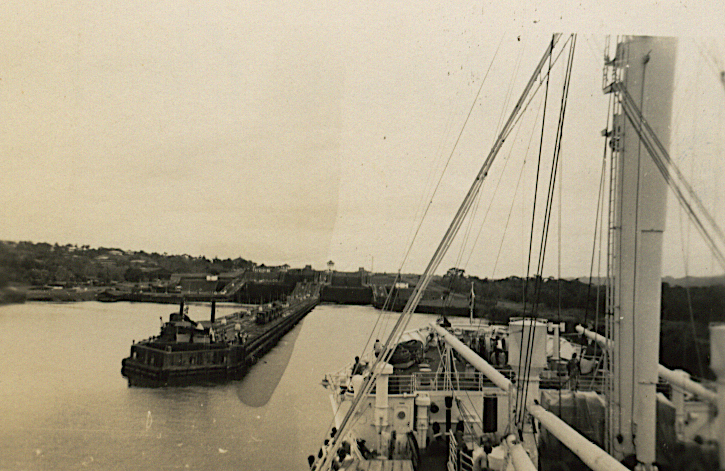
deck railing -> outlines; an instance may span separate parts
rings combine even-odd
[[[470,451],[465,451],[462,446],[460,448],[453,431],[448,432],[449,443],[447,470],[466,471],[474,471],[474,464],[472,454]]]
[[[388,384],[389,394],[394,395],[412,394],[419,391],[444,391],[451,388],[461,391],[483,391],[487,388],[497,388],[486,376],[479,372],[446,373],[430,372],[417,372],[409,374],[394,374],[389,377]],[[579,376],[575,384],[569,377],[546,373],[541,376],[540,388],[544,390],[573,389],[580,391],[592,391],[604,394],[608,374],[600,371],[595,375]],[[349,371],[343,370],[325,376],[326,380],[338,387],[346,384],[349,377]],[[661,382],[656,389],[669,397],[669,385]],[[499,370],[506,377],[511,379],[516,375],[510,370]],[[369,394],[375,394],[375,386]]]

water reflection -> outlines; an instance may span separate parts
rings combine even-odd
[[[302,326],[298,325],[291,331],[251,369],[243,380],[237,383],[237,394],[242,403],[251,407],[261,407],[267,404],[275,391],[286,370],[293,352],[295,344]]]

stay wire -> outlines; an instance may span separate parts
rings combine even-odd
[[[550,225],[554,198],[554,192],[558,166],[560,145],[561,132],[563,125],[563,114],[566,104],[566,95],[568,84],[569,83],[565,82],[559,119],[558,129],[553,161],[550,175],[550,179],[544,218],[544,226],[542,230],[542,236],[539,254],[539,258],[535,288],[535,298],[532,307],[532,314],[530,320],[530,326],[527,341],[525,358],[523,362],[524,368],[524,376],[528,378],[530,376],[533,351],[533,346],[535,339],[535,332],[534,325],[536,321],[537,311],[543,278],[543,269]],[[527,402],[528,387],[523,390],[523,397],[521,401],[519,423],[522,428],[525,417],[524,409]],[[567,69],[567,77],[569,77],[570,69]],[[526,324],[526,319],[524,319],[522,326]]]
[[[557,63],[564,50],[563,48],[554,58],[549,67],[549,70],[543,74],[539,82],[533,90],[529,99],[522,109],[522,113],[517,116],[513,123],[515,127],[523,117],[534,99],[538,96],[538,92],[543,84],[548,82],[548,78],[552,66]],[[471,254],[477,243],[479,239],[486,220],[491,207],[491,202],[482,222],[471,250]],[[569,43],[570,39],[568,39],[563,46],[565,48],[567,43]]]
[[[438,144],[435,154],[436,158],[428,173],[424,187],[424,190],[417,206],[413,221],[417,221],[425,206],[425,202],[431,199],[435,195],[430,193],[432,189],[432,185],[434,181],[435,171],[439,166],[439,162],[443,157],[443,149],[444,145],[447,141],[450,134],[454,117],[456,114],[456,110],[451,110],[442,136]],[[410,246],[413,242],[414,238],[413,233],[416,225],[412,225],[410,229],[405,247]],[[459,86],[459,92],[462,87],[466,77],[463,77]],[[499,47],[504,37],[504,35],[502,35],[499,45]]]
[[[494,198],[491,198],[476,236],[470,251],[469,256],[466,262],[466,267],[469,263],[473,253],[484,227],[491,209],[493,205]],[[502,180],[503,170],[493,191],[493,195],[496,195],[498,193],[498,189]],[[530,101],[524,109],[524,113],[528,108],[528,105],[532,102]],[[508,159],[505,159],[504,170],[505,170],[507,163]],[[537,120],[538,118],[538,111],[537,113]],[[514,140],[515,142],[516,138],[515,136]]]
[[[520,184],[524,171],[531,144],[534,134],[536,122],[538,121],[538,117],[542,107],[540,106],[535,117],[524,157],[515,189],[504,230],[499,246],[499,247],[492,271],[492,279],[495,278],[495,274],[497,266],[499,260],[510,219],[513,209]]]
[[[390,291],[387,294],[381,310],[380,310],[375,323],[367,340],[359,356],[361,359],[370,344],[372,337],[377,335],[377,330],[380,323],[380,328],[379,332],[383,332],[387,326],[387,317],[381,325],[380,322],[386,312],[392,312],[392,306],[395,300],[393,294],[394,292],[397,298],[397,291],[394,289],[401,276],[400,272],[398,272],[395,277]]]
[[[603,148],[602,167],[600,177],[599,192],[596,211],[594,234],[593,236],[592,253],[590,267],[589,281],[586,299],[584,321],[584,326],[587,326],[589,310],[589,302],[593,278],[594,260],[596,249],[597,236],[600,216],[600,207],[603,214],[604,199],[603,195],[604,191],[605,177],[608,136],[612,103],[611,96],[608,105],[607,115]],[[601,237],[600,239],[600,247],[601,245]],[[595,327],[596,330],[596,322]]]
[[[407,260],[424,221],[432,204],[434,198],[439,188],[444,175],[449,165],[454,153],[457,148],[470,117],[480,95],[482,88],[485,83],[492,66],[498,53],[500,47],[503,40],[503,35],[502,37],[487,70],[485,75],[473,100],[463,124],[438,180],[428,203],[424,211],[420,221],[401,263],[401,270]]]
[[[700,377],[704,377],[704,372],[698,344],[696,324],[695,323],[693,308],[689,283],[686,283],[685,288],[690,324],[695,351],[697,359],[697,364]],[[683,227],[682,208],[680,208],[679,214],[680,236],[680,241],[684,272],[686,281],[689,281],[689,259],[690,225],[687,226],[687,237],[685,243],[685,238],[683,235]],[[683,349],[683,357],[685,356],[684,347]]]
[[[551,42],[541,58],[515,106],[509,119],[501,132],[477,174],[464,200],[459,208],[443,238],[426,268],[422,278],[398,319],[384,345],[383,354],[377,357],[372,367],[373,374],[364,381],[362,388],[358,392],[340,425],[340,432],[331,444],[331,454],[339,447],[340,442],[338,438],[342,434],[363,397],[367,397],[379,373],[378,365],[388,362],[393,353],[395,343],[409,323],[413,312],[431,278],[438,267],[467,214],[475,197],[504,141],[509,134],[516,117],[525,101],[533,86],[535,79],[540,73],[546,61],[551,55],[555,41]],[[317,461],[316,466],[320,469],[325,469],[325,465],[330,465],[323,456],[322,462]]]
[[[546,116],[548,100],[550,74],[552,65],[550,62],[546,80],[546,86],[545,90],[542,120],[541,133],[539,144],[539,149],[537,162],[533,202],[529,244],[526,276],[524,280],[523,299],[523,315],[526,315],[528,287],[528,282],[530,274],[532,249],[533,247],[533,238],[536,216],[536,212],[538,197],[538,190],[541,167],[541,162],[543,150],[543,143],[545,132]]]
[[[516,64],[512,73],[512,78],[509,82],[509,87],[508,87],[504,102],[499,114],[499,121],[495,132],[496,136],[500,130],[506,115],[506,111],[512,95],[514,82],[513,77],[517,76],[523,54],[523,47],[518,53]],[[473,224],[480,202],[482,193],[479,193],[477,197],[466,228],[458,255],[454,266],[459,267],[465,251]],[[504,169],[508,161],[508,156],[504,161]]]
[[[543,141],[545,132],[546,116],[549,88],[550,76],[552,68],[552,64],[551,57],[549,57],[549,64],[546,76],[546,83],[543,106],[541,133],[537,163],[533,203],[531,227],[530,232],[529,245],[526,276],[524,280],[523,295],[523,316],[526,317],[526,308],[528,285],[528,279],[530,274],[531,258],[536,210],[538,195],[538,189],[543,148]],[[519,362],[516,375],[517,383],[516,414],[520,414],[519,405],[519,398],[522,394],[523,381],[521,379],[521,371],[522,365],[521,358],[523,351],[523,342],[521,343],[519,354]],[[552,37],[552,44],[554,39]]]
[[[607,139],[605,135],[603,150],[602,167],[602,171],[600,183],[600,190],[602,199],[601,203],[600,220],[598,220],[599,228],[599,246],[597,265],[597,279],[601,281],[602,253],[602,248],[604,241],[603,229],[605,224],[604,201],[604,194],[606,186],[607,143]],[[590,389],[593,385],[602,361],[604,361],[604,369],[609,370],[611,361],[611,352],[607,349],[601,349],[601,353],[595,368],[590,385]],[[594,329],[597,330],[599,325],[600,305],[600,291],[601,283],[597,283],[595,302],[595,314]],[[607,115],[607,131],[609,127],[609,118],[611,113],[614,97],[610,96]],[[605,338],[607,333],[606,322],[605,320]],[[594,234],[595,240],[595,246],[597,234]],[[590,273],[590,287],[592,282]],[[605,384],[608,377],[604,377]],[[594,348],[596,349],[597,345],[595,341]],[[589,302],[587,297],[587,308]],[[592,258],[592,266],[594,261]]]
[[[548,79],[552,66],[557,63],[559,58],[562,54],[564,49],[561,49],[554,58],[549,67],[549,70],[543,74],[540,80],[531,93],[531,96],[523,107],[521,113],[515,119],[512,127],[518,125],[519,122],[523,117],[534,99],[538,96],[538,92],[544,83],[548,82],[543,79]],[[488,212],[490,211],[491,205],[490,203],[480,227],[470,253],[475,249],[483,228],[487,219]],[[565,48],[570,40],[568,38],[563,47]]]
[[[576,35],[572,35],[572,40],[570,46],[569,55],[566,68],[564,84],[562,93],[553,160],[550,178],[549,190],[547,196],[547,205],[544,220],[544,228],[542,232],[542,239],[539,260],[539,276],[537,276],[538,288],[533,308],[529,333],[529,341],[527,344],[527,353],[525,362],[525,375],[528,377],[531,371],[531,361],[533,353],[533,345],[535,334],[534,324],[536,317],[538,304],[543,276],[543,269],[554,197],[554,192],[558,171],[558,164],[560,157],[565,115],[567,105],[569,88],[571,77],[576,40]],[[522,403],[522,408],[527,403],[528,387],[524,392],[524,397]],[[519,423],[523,426],[523,410]]]

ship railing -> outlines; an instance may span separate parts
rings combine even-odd
[[[389,394],[394,395],[412,394],[419,391],[443,391],[451,388],[461,391],[482,391],[489,389],[496,388],[495,384],[483,374],[478,371],[474,372],[445,373],[433,372],[417,372],[409,374],[394,374],[389,377],[388,384]],[[575,389],[579,391],[591,391],[599,393],[604,393],[609,372],[598,371],[596,375],[590,376],[580,376],[576,384],[572,384],[568,376],[542,375],[540,385],[543,390]],[[350,378],[350,367],[345,367],[336,372],[325,374],[324,382],[331,385],[333,390],[338,390],[347,386]],[[663,382],[659,385],[657,391],[669,396],[669,385]],[[510,379],[514,376],[511,370],[501,370],[502,374]],[[375,395],[375,385],[369,394]]]
[[[575,389],[581,391],[590,391],[602,394],[606,391],[607,378],[610,376],[610,373],[604,370],[598,370],[594,375],[580,375],[575,382],[566,374],[562,375],[554,371],[544,371],[540,377],[540,389]]]
[[[540,378],[540,389],[575,389],[579,391],[589,391],[601,394],[606,394],[607,381],[611,376],[611,372],[604,370],[599,370],[591,375],[582,375],[578,377],[574,385],[571,379],[568,375],[560,375],[555,372],[544,371]],[[672,387],[667,381],[661,380],[657,383],[656,391],[665,395],[666,397],[671,398]]]
[[[407,394],[419,391],[439,391],[451,389],[466,391],[481,391],[491,388],[496,388],[496,385],[483,374],[478,372],[443,373],[429,372],[417,372],[410,374],[399,375],[394,374],[389,377],[389,394]],[[568,376],[541,376],[540,389],[575,389],[579,391],[590,391],[602,394],[606,391],[607,378],[610,373],[599,370],[595,376],[580,376],[574,385]],[[332,384],[334,378],[336,384],[344,384],[348,377],[350,372],[341,372],[325,375]],[[670,393],[670,385],[661,381],[657,386],[657,391],[669,397]],[[511,371],[501,370],[502,374],[510,380],[514,376]]]
[[[470,391],[483,391],[484,389],[496,387],[494,383],[481,373],[477,372],[444,373],[430,372],[418,372],[413,374],[415,389],[422,391],[437,391],[450,389],[452,387],[457,390]]]
[[[442,373],[430,372],[418,372],[409,374],[393,374],[388,377],[388,394],[393,395],[411,394],[420,391],[443,391],[451,388],[462,391],[481,391],[492,388],[496,388],[495,384],[480,372]],[[336,372],[325,374],[323,382],[330,385],[332,390],[338,390],[344,386],[346,387],[350,378],[350,368],[344,368]],[[374,385],[369,394],[374,395],[376,390]],[[505,376],[511,376],[511,372],[504,371]]]
[[[447,468],[448,470],[467,471],[474,471],[474,461],[471,452],[467,452],[463,447],[459,445],[453,431],[449,431],[448,434],[449,440],[448,461]]]
[[[346,366],[335,372],[325,374],[323,378],[322,383],[326,388],[330,390],[339,392],[343,390],[343,386],[346,391],[351,375],[351,367]]]
[[[388,380],[388,390],[389,394],[393,395],[400,394],[411,394],[415,392],[414,381],[413,375],[391,375]]]

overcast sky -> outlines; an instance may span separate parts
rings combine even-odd
[[[322,0],[122,2],[98,1],[6,1],[0,36],[0,92],[3,114],[0,130],[0,239],[98,246],[227,258],[240,256],[260,263],[323,266],[332,259],[340,269],[398,270],[425,200],[439,177],[484,77],[484,84],[404,271],[422,271],[492,143],[497,129],[533,69],[553,31],[579,31],[562,157],[562,276],[588,275],[602,150],[600,132],[606,125],[607,98],[600,93],[604,33],[663,34],[682,36],[673,131],[677,158],[723,226],[723,132],[724,90],[718,76],[725,60],[722,38],[723,7],[712,2],[645,2],[640,15],[627,3],[577,2],[577,6],[551,9],[551,2],[326,2]],[[541,107],[538,97],[489,176],[464,250],[456,243],[442,266],[459,266],[478,276],[499,277],[524,273],[531,199],[538,136],[534,121]],[[690,233],[689,274],[721,273],[696,240],[696,231],[680,228],[677,208],[671,207],[666,245],[665,274],[684,274],[682,248]],[[550,249],[546,273],[557,274],[556,246]],[[559,97],[561,72],[552,77],[552,95]]]

